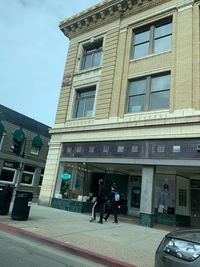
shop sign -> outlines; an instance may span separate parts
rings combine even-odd
[[[72,178],[72,175],[69,173],[65,173],[61,174],[60,178],[64,180],[67,180]]]

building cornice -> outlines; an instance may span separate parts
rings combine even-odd
[[[103,21],[113,21],[127,15],[133,11],[140,11],[166,2],[166,0],[106,0],[92,7],[65,20],[61,22],[59,26],[61,30],[69,39],[77,33],[84,32],[93,27],[97,27],[97,25],[102,25]]]

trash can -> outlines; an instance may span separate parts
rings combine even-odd
[[[11,215],[11,218],[14,220],[27,220],[29,216],[29,214],[31,203],[33,197],[33,193],[31,192],[20,191],[16,191],[16,195],[15,198]]]
[[[11,201],[12,197],[12,193],[13,193],[14,186],[7,184],[0,184],[0,215],[7,215],[9,211]]]

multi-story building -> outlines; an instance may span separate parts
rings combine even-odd
[[[48,143],[50,140],[49,127],[37,121],[4,106],[0,104],[0,176],[0,183],[9,184],[15,187],[19,190],[31,192],[33,193],[34,200],[38,199],[39,194],[42,183],[45,166],[48,150]]]
[[[50,130],[52,134],[42,188],[40,196],[40,203],[74,211],[85,211],[93,198],[96,194],[97,182],[100,177],[104,177],[108,189],[112,182],[116,182],[121,196],[127,200],[128,214],[139,217],[140,224],[150,226],[154,223],[162,223],[174,225],[189,225],[196,226],[200,224],[200,76],[200,69],[200,1],[190,0],[107,0],[61,22],[60,29],[70,41],[67,59],[54,128]]]

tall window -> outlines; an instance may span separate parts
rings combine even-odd
[[[172,32],[172,23],[171,19],[169,19],[164,21],[160,21],[156,23],[134,31],[133,37],[132,58],[136,59],[139,58],[144,57],[151,54],[158,53],[166,51],[171,50]]]
[[[83,47],[84,51],[83,55],[82,68],[83,70],[97,67],[101,64],[102,48],[102,40],[100,41]]]
[[[167,74],[163,74],[158,76],[148,76],[144,78],[133,80],[129,82],[128,97],[128,112],[139,112],[153,110],[161,109],[165,109],[169,107],[169,103],[170,83],[170,75],[168,72]]]
[[[75,112],[74,117],[77,118],[84,117],[89,118],[93,117],[93,113],[95,96],[96,89],[95,87],[91,87],[83,90],[78,90],[77,92],[75,108]]]

